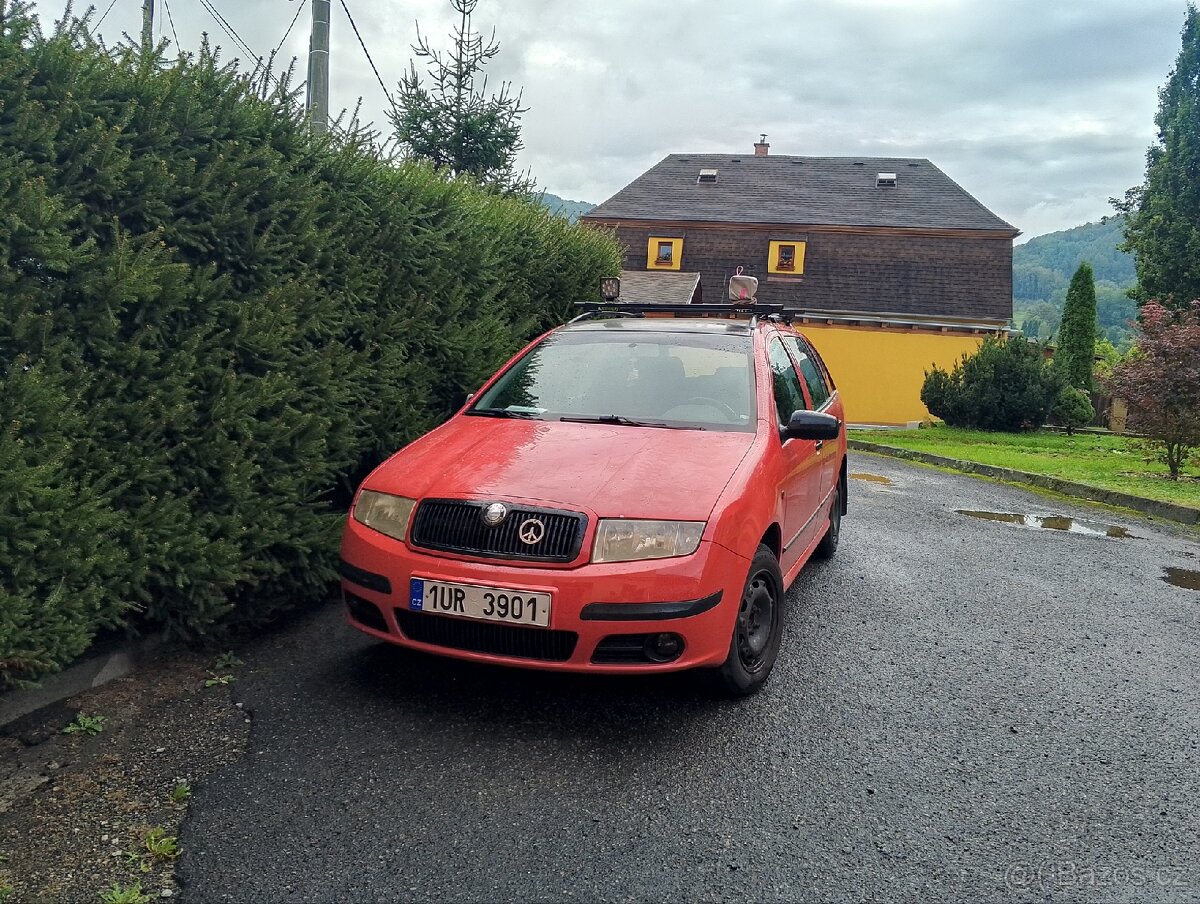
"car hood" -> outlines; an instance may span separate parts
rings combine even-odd
[[[498,419],[460,414],[391,457],[363,485],[371,489],[414,498],[465,497],[504,498],[595,512],[598,516],[706,521],[728,481],[754,441],[753,433],[669,429],[613,425]]]

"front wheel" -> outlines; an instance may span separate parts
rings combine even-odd
[[[728,656],[718,673],[724,688],[734,696],[747,696],[758,691],[766,681],[776,661],[782,634],[785,595],[779,564],[772,551],[766,545],[759,545],[751,564],[733,628]]]
[[[842,483],[839,478],[832,495],[828,527],[826,532],[814,551],[814,557],[827,560],[833,557],[837,549],[840,537],[840,525],[842,514]]]

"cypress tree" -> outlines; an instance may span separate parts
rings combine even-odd
[[[1091,265],[1085,262],[1080,265],[1073,276],[1068,290],[1059,331],[1059,339],[1054,358],[1055,365],[1063,375],[1068,386],[1089,392],[1093,383],[1092,376],[1098,327],[1097,322],[1095,285]]]
[[[1189,3],[1182,32],[1182,48],[1165,85],[1160,89],[1156,142],[1148,149],[1145,182],[1129,190],[1123,200],[1114,199],[1113,203],[1125,216],[1125,241],[1121,248],[1134,254],[1138,283],[1132,294],[1141,303],[1153,298],[1168,306],[1184,309],[1200,295],[1200,17],[1194,5]]]

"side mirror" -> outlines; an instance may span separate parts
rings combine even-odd
[[[833,415],[807,410],[796,410],[791,416],[783,434],[783,439],[828,440],[838,439],[841,431],[841,421]]]

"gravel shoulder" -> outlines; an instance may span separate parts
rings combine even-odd
[[[250,729],[249,718],[232,700],[232,683],[204,686],[213,677],[211,657],[187,653],[161,657],[136,673],[38,711],[0,729],[0,892],[8,888],[6,901],[96,901],[115,885],[127,890],[137,884],[149,899],[169,899],[178,892],[175,876],[179,829],[191,802],[214,771],[241,756]],[[63,729],[83,723],[100,730],[65,733]]]

